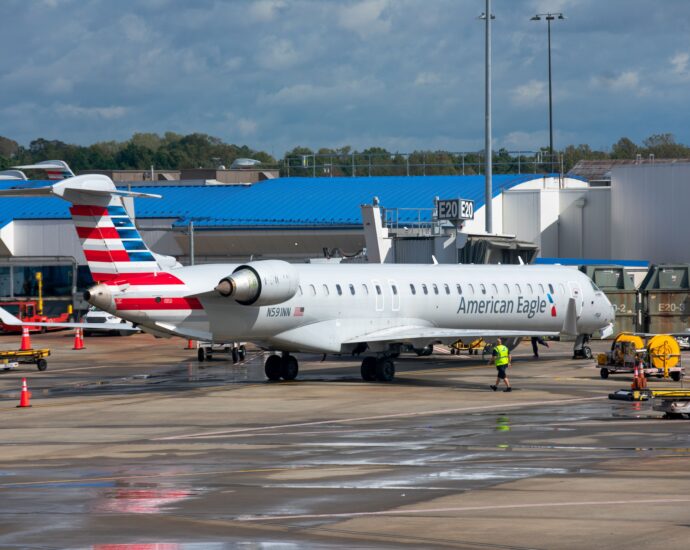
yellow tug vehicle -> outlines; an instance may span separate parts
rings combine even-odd
[[[609,352],[598,354],[596,360],[602,380],[608,378],[610,374],[633,373],[636,363],[641,359],[645,377],[670,378],[675,381],[679,381],[683,375],[680,347],[674,336],[664,334],[652,335],[645,343],[645,336],[633,333],[619,333],[613,341]]]

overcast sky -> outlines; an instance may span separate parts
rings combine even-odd
[[[484,25],[476,18],[484,9],[484,0],[1,0],[0,133],[25,145],[38,137],[82,144],[129,137],[135,132],[203,132],[280,156],[291,147],[383,146],[399,153],[419,149],[477,150],[483,148],[484,100]],[[493,97],[494,147],[528,150],[548,144],[547,23],[530,21],[535,12],[562,11],[568,19],[552,23],[555,147],[588,142],[594,148],[607,148],[622,135],[639,142],[652,133],[671,132],[684,144],[690,142],[690,0],[493,0]]]

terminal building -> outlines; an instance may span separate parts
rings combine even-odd
[[[690,163],[612,165],[609,186],[598,181],[594,186],[578,175],[536,174],[493,175],[493,235],[484,233],[484,176],[282,177],[270,172],[242,176],[253,181],[225,181],[223,173],[200,173],[190,180],[176,179],[180,174],[159,174],[122,181],[126,174],[112,174],[118,185],[138,191],[161,194],[162,199],[136,199],[128,208],[151,250],[176,257],[180,263],[236,262],[272,257],[295,261],[336,258],[358,261],[477,263],[515,263],[522,261],[597,261],[607,263],[687,262],[688,219],[681,212],[690,201]],[[80,291],[91,283],[86,263],[69,215],[68,204],[56,198],[0,198],[0,300],[36,296],[35,272],[42,271],[44,295],[57,304],[73,300],[78,308]],[[460,198],[474,200],[474,218],[454,225],[436,218],[436,200]],[[2,180],[0,189],[23,184],[15,180]]]

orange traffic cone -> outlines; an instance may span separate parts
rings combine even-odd
[[[82,333],[82,329],[80,328],[76,328],[75,331],[75,336],[74,341],[73,350],[80,350],[84,349],[84,345]]]
[[[641,389],[639,386],[639,377],[638,364],[636,361],[634,364],[633,374],[633,378],[631,386],[632,391],[633,390],[637,390]]]
[[[26,378],[22,378],[22,387],[20,397],[20,402],[17,408],[31,407],[30,402],[31,392],[28,391],[27,381]]]
[[[22,335],[20,347],[20,350],[25,351],[23,350],[28,350],[32,349],[31,341],[30,338],[30,334],[28,326],[22,326]]]
[[[195,342],[194,340],[190,339],[187,341],[187,345],[184,349],[188,350],[195,349],[196,349]]]

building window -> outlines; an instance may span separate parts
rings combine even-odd
[[[342,295],[342,289],[340,285],[341,284],[336,284],[336,289],[337,293],[339,296]]]
[[[353,295],[354,297],[355,293],[355,288],[353,284],[349,284],[349,288],[352,296]]]
[[[412,295],[416,295],[416,290],[414,284],[411,283],[410,286],[410,291]]]
[[[57,297],[58,296],[72,296],[73,267],[70,265],[54,265],[50,266],[13,266],[13,284],[14,296],[29,297],[38,297],[38,282],[35,275],[40,271],[42,278],[42,292],[43,296]]]
[[[422,287],[423,293],[426,295],[428,295],[428,289],[425,283],[421,285]]]

